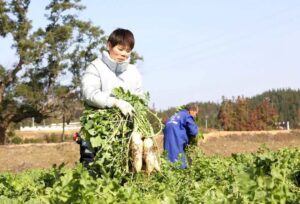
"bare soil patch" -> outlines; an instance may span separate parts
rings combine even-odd
[[[204,140],[199,143],[199,145],[203,152],[207,155],[216,155],[229,156],[235,153],[247,153],[256,152],[263,146],[265,146],[271,150],[276,150],[287,147],[293,147],[300,148],[300,130],[296,130],[290,131],[285,130],[283,131],[270,131],[240,132],[215,132],[204,135]]]
[[[63,142],[65,143],[32,144],[6,145],[0,146],[0,172],[4,172],[7,171],[12,172],[16,172],[25,170],[30,169],[38,169],[51,168],[55,164],[60,165],[58,164],[65,163],[69,167],[73,167],[78,160],[79,162],[79,146],[74,142]]]

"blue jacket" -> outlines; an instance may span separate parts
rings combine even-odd
[[[178,158],[179,154],[183,155],[182,156],[182,164],[181,168],[183,169],[187,167],[185,159],[184,151],[186,147],[189,142],[189,137],[193,137],[197,135],[198,133],[198,128],[195,122],[193,117],[189,114],[187,110],[183,110],[177,113],[176,113],[166,121],[165,127],[163,131],[164,133],[164,150],[166,150],[168,154],[168,158],[171,162],[175,162]]]

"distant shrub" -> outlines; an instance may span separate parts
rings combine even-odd
[[[25,138],[23,142],[24,143],[26,144],[31,143],[44,143],[45,141],[45,139],[43,138]]]
[[[50,135],[46,135],[45,138],[46,142],[49,143],[55,143],[60,142],[60,136],[55,134],[56,133],[51,133]]]
[[[65,143],[67,141],[73,141],[73,134],[67,134],[69,135],[65,135],[65,141],[64,139]]]
[[[11,130],[10,129],[7,133],[7,137],[12,138],[16,136],[15,132]]]
[[[23,143],[23,139],[17,136],[14,136],[10,141],[10,143],[15,144],[22,144]]]
[[[16,137],[15,132],[14,131],[10,129],[11,130],[7,131],[6,136],[6,143],[9,144],[14,142],[12,141],[13,139],[16,140],[16,139],[13,138]],[[16,144],[15,142],[14,144]],[[19,142],[18,144],[20,144]]]

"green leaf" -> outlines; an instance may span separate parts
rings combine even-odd
[[[84,127],[87,131],[92,128],[94,123],[93,120],[88,120],[87,123],[84,124]]]
[[[88,132],[91,136],[94,136],[98,133],[93,129],[89,129]]]
[[[93,148],[98,147],[100,147],[101,146],[103,141],[102,140],[100,137],[91,137],[90,140],[91,144]]]

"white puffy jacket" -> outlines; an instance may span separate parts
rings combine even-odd
[[[83,97],[86,103],[92,106],[100,108],[107,107],[112,107],[114,99],[112,94],[112,90],[117,87],[122,87],[126,90],[128,90],[134,94],[142,96],[143,95],[142,86],[142,81],[141,76],[139,72],[135,66],[129,63],[129,59],[122,63],[118,63],[109,57],[109,53],[103,50],[101,58],[98,58],[91,63],[86,69],[85,73],[83,75],[81,85],[81,89]]]

